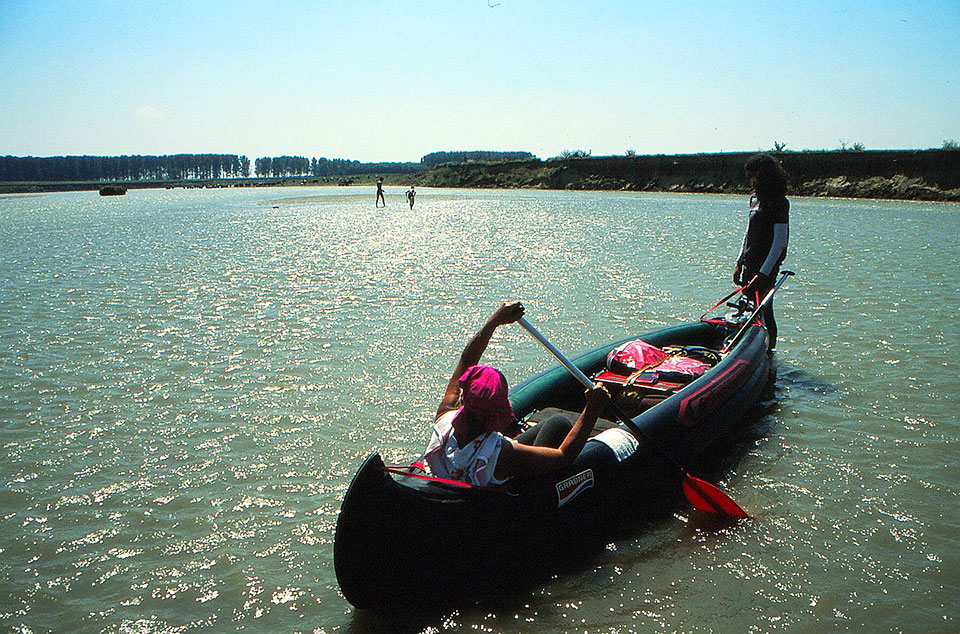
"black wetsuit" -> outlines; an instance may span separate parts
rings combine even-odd
[[[780,267],[786,256],[789,233],[789,202],[783,195],[766,197],[755,207],[752,203],[748,226],[741,251],[737,261],[742,268],[742,283],[748,283],[756,274],[761,273],[767,277],[768,284],[758,290],[760,301],[772,287],[779,272]],[[773,311],[772,297],[762,312],[769,333],[771,349],[775,344],[778,333]]]

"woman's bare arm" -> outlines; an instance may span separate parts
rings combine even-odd
[[[459,377],[470,367],[478,364],[489,343],[496,328],[503,325],[515,322],[523,316],[525,310],[519,301],[511,301],[503,304],[492,314],[478,332],[469,340],[461,354],[456,367],[449,381],[437,411],[437,417],[458,406],[460,396]]]

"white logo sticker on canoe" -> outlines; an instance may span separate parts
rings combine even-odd
[[[593,487],[594,483],[594,477],[592,469],[588,469],[578,474],[556,484],[556,488],[558,495],[558,508],[563,506],[585,490]]]

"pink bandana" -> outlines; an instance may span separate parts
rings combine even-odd
[[[516,419],[508,399],[508,384],[503,374],[498,370],[492,367],[483,365],[475,365],[467,369],[459,378],[459,382],[462,392],[461,396],[463,405],[456,418],[464,411],[468,411],[477,415],[486,422],[486,428],[491,431],[501,432]],[[456,420],[452,423],[456,426]]]

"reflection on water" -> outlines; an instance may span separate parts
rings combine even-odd
[[[325,631],[642,631],[900,630],[951,631],[957,628],[952,599],[959,587],[957,493],[958,331],[953,315],[960,279],[951,263],[960,246],[960,207],[948,205],[800,199],[793,201],[790,267],[798,272],[776,300],[781,330],[776,388],[730,449],[739,459],[718,463],[726,488],[756,519],[718,532],[683,510],[618,539],[599,553],[506,599],[396,621],[354,612],[338,593],[332,565],[332,540],[340,500],[359,461],[373,449],[402,462],[422,447],[435,401],[463,343],[501,298],[522,298],[536,324],[563,350],[576,351],[632,333],[695,318],[729,289],[730,265],[745,227],[744,199],[720,196],[423,190],[413,211],[398,203],[377,211],[367,190],[300,188],[268,191],[135,191],[116,201],[82,193],[0,198],[0,419],[3,455],[0,472],[0,624],[15,629],[66,631],[312,630]],[[551,362],[520,330],[503,330],[487,354],[515,382]]]

